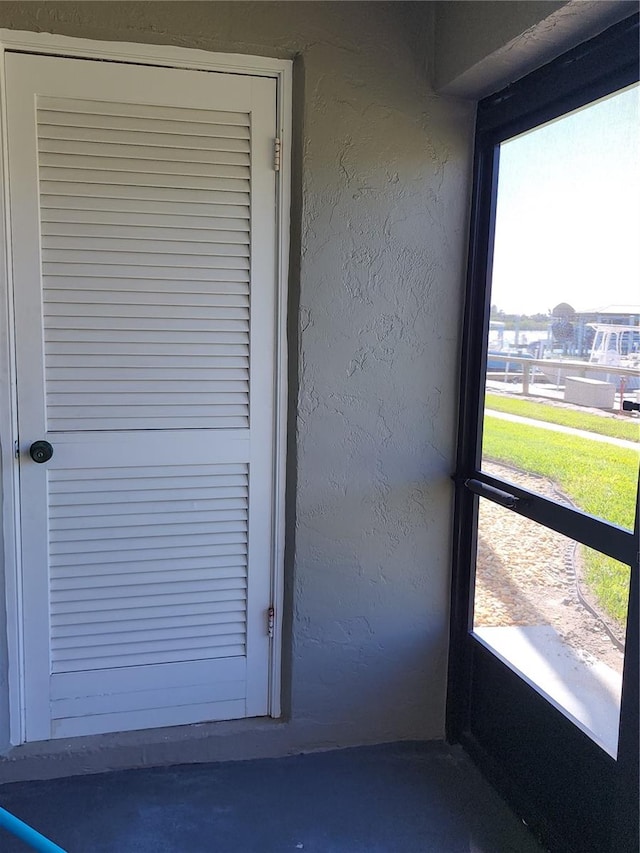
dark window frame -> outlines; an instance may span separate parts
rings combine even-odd
[[[479,103],[477,115],[467,285],[462,341],[457,463],[455,481],[452,591],[447,715],[447,737],[450,742],[466,742],[469,731],[475,659],[470,637],[476,543],[478,495],[464,485],[468,479],[502,490],[505,484],[481,472],[481,437],[492,262],[500,143],[638,81],[638,43],[639,17],[637,13]],[[638,513],[633,533],[576,510],[568,510],[527,491],[509,487],[509,491],[526,500],[526,506],[516,510],[525,516],[630,565],[631,577],[619,748],[617,766],[611,770],[622,780],[619,788],[632,792],[627,809],[637,809],[638,773],[638,646],[640,549]],[[628,831],[628,821],[620,831]]]

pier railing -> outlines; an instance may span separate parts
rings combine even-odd
[[[518,382],[522,384],[522,395],[531,396],[531,385],[536,383],[536,372],[544,373],[546,385],[561,387],[566,376],[584,378],[589,377],[606,382],[612,382],[616,387],[616,393],[620,394],[624,392],[630,378],[638,379],[640,373],[637,369],[622,367],[618,365],[606,365],[588,362],[570,361],[559,359],[538,359],[509,354],[498,354],[490,353],[489,358],[491,363],[500,362],[505,365],[504,371],[492,369],[487,371],[487,378],[508,382]],[[553,378],[554,371],[556,382]]]

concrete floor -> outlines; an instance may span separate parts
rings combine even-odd
[[[460,750],[437,743],[401,743],[271,759],[136,770],[0,786],[0,804],[54,840],[70,853],[277,853],[300,851],[307,853],[538,853],[542,850]],[[0,849],[5,853],[26,853],[26,846],[0,830]]]

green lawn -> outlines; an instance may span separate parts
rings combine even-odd
[[[559,488],[579,507],[589,513],[629,529],[633,530],[638,470],[638,455],[636,451],[532,426],[513,423],[486,415],[483,448],[484,457],[509,464],[523,471],[542,475],[557,483]],[[589,549],[584,549],[584,553],[587,581],[604,610],[622,623],[626,617],[629,571],[627,567]]]
[[[488,393],[485,399],[486,409],[498,411],[557,424],[617,438],[640,442],[640,420],[630,418],[623,420],[595,415],[589,412],[554,406],[539,402],[528,400],[523,398],[519,399]]]

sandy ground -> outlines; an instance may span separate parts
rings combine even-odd
[[[480,509],[476,577],[475,626],[551,625],[567,644],[621,672],[623,663],[623,653],[609,636],[600,619],[593,615],[579,600],[575,579],[580,576],[580,547],[572,541],[488,500],[482,500]],[[484,463],[483,468],[488,473],[570,506],[570,500],[559,492],[551,481],[494,463]],[[619,642],[624,640],[623,627],[606,620]],[[580,590],[589,603],[598,610],[584,583],[580,583]]]

